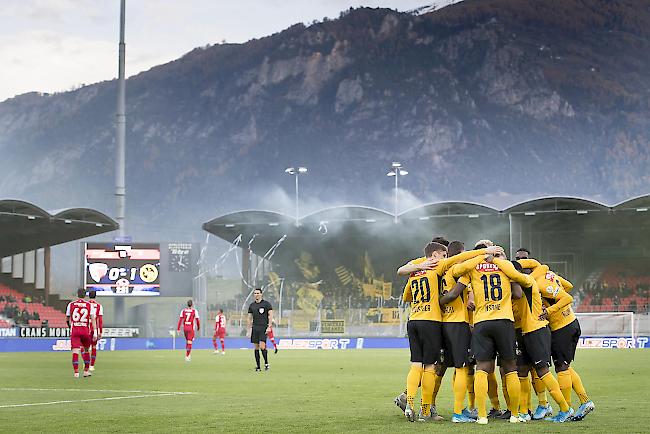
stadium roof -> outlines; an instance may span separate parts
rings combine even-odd
[[[632,210],[641,211],[650,206],[650,195],[644,195],[620,203],[616,205],[608,205],[587,199],[572,197],[554,197],[538,198],[519,203],[501,210],[484,205],[467,202],[442,202],[426,204],[408,210],[398,215],[401,219],[412,219],[426,217],[488,216],[509,214],[544,213],[578,213],[598,211],[623,211]],[[224,215],[203,224],[204,231],[212,232],[220,228],[232,228],[236,226],[265,225],[275,226],[282,225],[291,225],[295,224],[295,218],[285,214],[270,211],[254,210],[236,212]],[[339,221],[369,221],[389,220],[393,219],[393,214],[386,211],[374,208],[361,206],[339,206],[318,211],[300,218],[300,224]]]
[[[254,253],[262,253],[284,235],[289,237],[286,242],[289,246],[295,238],[315,237],[319,238],[325,232],[329,232],[328,236],[332,236],[337,229],[353,225],[368,237],[377,237],[379,233],[402,238],[434,233],[439,233],[470,240],[476,231],[504,242],[532,244],[521,237],[522,233],[554,231],[569,231],[579,234],[605,230],[613,231],[621,228],[622,222],[614,217],[618,214],[626,214],[629,222],[643,228],[650,227],[650,222],[643,211],[650,210],[650,194],[628,200],[615,205],[608,205],[584,198],[570,197],[553,197],[537,198],[513,205],[501,210],[480,204],[465,202],[443,202],[427,204],[410,209],[400,214],[397,231],[385,229],[388,225],[393,226],[393,213],[374,208],[359,206],[343,206],[324,209],[300,218],[300,225],[296,226],[295,217],[276,212],[255,210],[230,213],[205,223],[203,229],[231,243],[241,234],[241,244],[245,245],[255,238]]]
[[[45,247],[63,243],[116,230],[119,226],[113,219],[98,211],[85,208],[72,208],[55,211],[51,213],[33,204],[19,200],[0,200],[0,258]]]

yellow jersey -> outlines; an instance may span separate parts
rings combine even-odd
[[[540,329],[548,325],[548,321],[538,319],[543,310],[542,300],[538,284],[532,276],[518,272],[510,261],[495,258],[494,262],[510,279],[515,280],[515,274],[526,277],[526,284],[519,282],[522,288],[523,296],[517,300],[513,300],[513,314],[515,318],[515,328],[521,328],[523,335]]]
[[[511,294],[510,278],[504,273],[496,263],[488,263],[484,257],[480,256],[453,266],[452,275],[457,278],[467,274],[473,290],[475,307],[474,316],[474,324],[488,320],[506,319],[514,322]],[[526,285],[533,279],[517,272],[515,282]]]
[[[573,322],[576,318],[572,308],[573,297],[561,288],[556,285],[549,285],[541,290],[544,305],[547,311],[549,323],[552,332],[560,329]]]
[[[439,302],[440,289],[442,278],[449,268],[458,262],[471,258],[478,255],[485,254],[485,251],[476,250],[462,253],[449,258],[440,260],[435,268],[431,270],[421,270],[411,274],[404,289],[403,300],[411,303],[411,311],[409,316],[409,320],[417,320],[442,321],[442,314]]]
[[[538,261],[530,259],[519,260],[522,267],[533,269],[531,276],[535,278],[541,293],[543,304],[547,311],[548,315],[548,320],[551,331],[555,331],[564,327],[574,321],[576,317],[571,305],[574,299],[567,292],[573,288],[572,283],[550,270],[548,266],[540,264]]]
[[[462,322],[469,323],[469,314],[467,308],[469,278],[462,276],[458,281],[466,286],[461,295],[449,303],[441,307],[442,311],[442,322]],[[450,268],[445,274],[442,279],[441,295],[448,293],[456,285],[457,281],[453,276]]]

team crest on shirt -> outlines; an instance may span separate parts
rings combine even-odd
[[[260,314],[263,314],[265,310],[263,307],[261,307],[258,309]]]
[[[476,266],[476,270],[479,272],[494,272],[499,271],[498,265],[491,263],[484,262],[486,263],[481,263]]]

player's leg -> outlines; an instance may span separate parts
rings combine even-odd
[[[90,371],[94,371],[95,361],[96,363],[97,351],[97,346],[95,341],[91,346],[90,349]]]
[[[582,420],[584,417],[595,409],[595,404],[590,400],[579,375],[570,365],[575,358],[575,353],[581,332],[578,321],[574,319],[574,322],[555,332],[553,337],[558,337],[556,346],[553,353],[557,373],[558,365],[563,363],[566,367],[564,376],[570,377],[571,383],[571,387],[576,393],[581,403],[572,420]],[[565,388],[569,380],[564,380]],[[560,371],[558,374],[558,381],[560,378]],[[568,393],[570,396],[570,388]],[[555,335],[556,333],[560,336]]]
[[[222,354],[225,354],[225,339],[222,335],[222,337],[220,337],[220,342],[222,350]]]
[[[468,407],[472,418],[476,419],[478,416],[475,400],[474,384],[475,376],[475,369],[476,363],[474,360],[469,367],[467,373],[467,385]]]
[[[538,376],[560,408],[560,412],[553,420],[557,422],[565,422],[571,415],[569,406],[561,390],[557,379],[550,373],[548,361],[551,353],[551,333],[548,327],[543,328],[526,334],[524,337],[525,344],[534,368]]]
[[[81,345],[84,351],[83,355],[84,367],[84,377],[89,377],[87,376],[93,375],[89,372],[90,364],[90,350],[92,339],[89,334],[81,335]]]
[[[278,350],[277,344],[275,339],[273,335],[269,337],[269,338],[274,348],[274,354],[277,354]]]
[[[493,372],[488,375],[488,397],[490,400],[492,407],[487,417],[499,417],[502,413],[498,393],[498,384],[494,370]]]
[[[186,340],[186,355],[185,360],[187,361],[191,361],[191,355],[192,347],[194,336],[194,330],[192,329],[185,329],[184,332]]]
[[[546,393],[546,388],[544,384],[537,374],[535,370],[531,368],[530,372],[532,376],[532,385],[538,399],[538,405],[533,414],[532,419],[535,420],[540,420],[544,418],[553,414],[552,407],[549,405]],[[559,387],[562,387],[561,383]]]
[[[531,419],[528,413],[530,394],[530,384],[528,379],[528,375],[531,365],[530,356],[528,353],[523,337],[521,329],[516,329],[516,360],[518,375],[520,386],[520,393],[518,415],[521,421],[527,422]]]
[[[405,417],[411,422],[415,421],[414,399],[421,382],[423,373],[424,348],[419,333],[417,325],[417,321],[408,321],[407,326],[407,332],[409,341],[411,366],[406,379],[406,404],[404,412]]]
[[[490,330],[500,357],[502,367],[505,373],[504,377],[508,398],[508,409],[511,415],[509,419],[511,423],[517,423],[521,421],[518,416],[519,400],[521,388],[517,371],[516,354],[516,340],[515,331],[513,323],[507,320],[495,320],[492,329]]]
[[[488,375],[494,372],[494,359],[496,355],[496,350],[494,342],[489,335],[489,321],[486,321],[475,324],[472,335],[471,344],[472,352],[476,358],[477,366],[474,383],[475,401],[478,412],[477,424],[488,424],[486,404],[488,393]]]
[[[262,336],[261,334],[260,343],[259,341],[260,348],[264,362],[265,366],[265,370],[269,370],[268,356],[268,352],[266,346],[266,336],[265,332]]]
[[[422,404],[420,414],[418,420],[426,422],[433,421],[439,421],[443,419],[437,413],[435,407],[435,399],[440,386],[440,381],[446,369],[440,362],[441,349],[442,343],[442,334],[441,323],[433,321],[422,321],[417,325],[420,329],[420,337],[424,340],[423,357],[423,363],[424,367],[421,379],[422,393]]]
[[[254,354],[256,365],[256,370],[257,372],[261,371],[260,364],[260,352],[259,339],[260,341],[259,330],[254,326],[253,325],[251,332],[251,342],[254,346]]]
[[[214,350],[214,354],[218,354],[219,350],[218,352],[217,337],[217,333],[215,330],[215,334],[214,332],[212,340]]]

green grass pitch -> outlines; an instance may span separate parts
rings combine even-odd
[[[223,356],[206,351],[193,351],[191,363],[184,363],[182,351],[134,351],[100,352],[94,377],[73,379],[70,353],[0,353],[0,432],[14,433],[61,432],[235,432],[239,433],[288,432],[352,432],[477,433],[481,432],[590,433],[642,433],[649,429],[644,421],[650,398],[650,350],[580,350],[575,365],[597,409],[582,422],[559,424],[545,422],[511,425],[504,421],[492,421],[486,426],[471,424],[458,425],[449,422],[452,408],[451,373],[447,373],[437,400],[439,412],[446,418],[445,422],[427,424],[407,422],[391,400],[404,388],[408,364],[408,350],[281,351],[276,355],[270,354],[271,372],[254,373],[252,351],[234,350]],[[161,394],[167,392],[189,392],[193,394]],[[39,404],[30,406],[10,407],[18,404]],[[574,394],[573,405],[577,408],[577,399]]]

